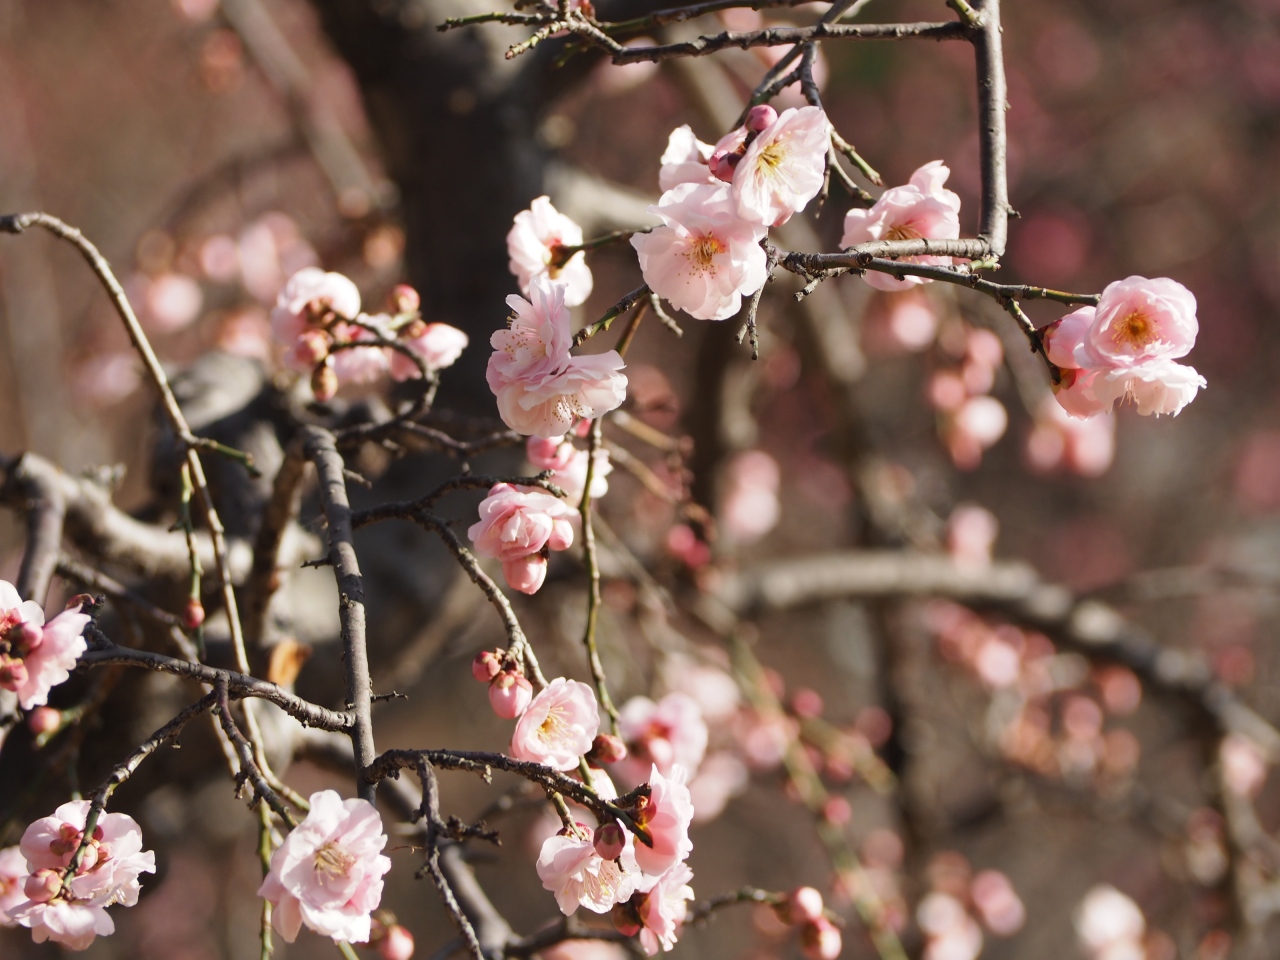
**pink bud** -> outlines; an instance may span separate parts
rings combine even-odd
[[[840,955],[842,944],[840,931],[829,921],[821,917],[816,920],[806,924],[802,930],[800,939],[802,951],[809,960],[835,960]]]
[[[824,903],[821,893],[815,888],[808,886],[804,886],[795,889],[790,893],[787,903],[790,921],[794,924],[798,924],[816,921],[823,917]]]
[[[327,333],[315,328],[305,330],[300,334],[295,342],[294,350],[298,361],[305,365],[309,365],[321,362],[328,356],[332,340]]]
[[[60,872],[50,868],[44,868],[28,876],[25,880],[23,889],[26,896],[34,902],[46,902],[56,897],[61,890],[62,884]]]
[[[41,706],[32,710],[27,717],[27,724],[32,733],[38,736],[51,734],[59,730],[62,724],[62,715],[59,710],[45,706]]]
[[[191,597],[184,608],[182,620],[184,627],[189,630],[194,630],[198,628],[204,623],[206,614],[202,604],[198,598]]]
[[[506,719],[515,719],[525,711],[532,699],[532,685],[527,679],[510,671],[503,671],[491,683],[489,689],[489,699],[494,712],[500,717]]]
[[[0,688],[16,691],[20,687],[28,680],[28,672],[23,660],[4,654],[0,654]]]
[[[419,293],[415,288],[407,284],[397,284],[390,293],[389,300],[393,311],[398,314],[411,313],[417,311],[420,307],[421,302]]]
[[[485,650],[478,654],[472,661],[471,670],[474,678],[478,681],[487,683],[493,680],[501,670],[501,665],[499,660],[492,651]]]
[[[394,924],[387,928],[384,937],[378,942],[378,952],[382,960],[409,960],[414,954],[415,945],[413,936],[406,928],[399,924]]]
[[[311,386],[314,397],[317,401],[322,403],[331,400],[336,394],[339,384],[336,372],[330,364],[327,363],[316,368],[311,379]]]
[[[625,936],[635,936],[639,934],[643,926],[638,920],[636,908],[629,902],[615,904],[611,910],[611,918],[616,929]]]
[[[708,161],[709,169],[713,176],[725,182],[732,182],[736,166],[740,162],[742,155],[738,153],[726,153],[714,153]]]
[[[599,734],[594,738],[590,751],[585,755],[588,763],[597,766],[618,762],[626,758],[629,753],[625,744],[619,737],[607,734]]]
[[[745,125],[748,130],[757,133],[762,132],[774,123],[778,117],[776,109],[769,104],[761,104],[751,108],[747,115]]]
[[[594,848],[598,855],[606,860],[615,860],[622,854],[626,844],[626,836],[624,830],[617,822],[605,824],[597,830],[594,840]]]

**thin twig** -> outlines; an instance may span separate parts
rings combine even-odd
[[[584,488],[579,507],[583,539],[584,563],[588,577],[587,607],[583,641],[598,700],[608,716],[612,734],[618,733],[618,714],[609,693],[604,669],[599,656],[596,636],[599,607],[601,603],[600,577],[591,510],[592,503],[591,488],[595,473],[596,455],[602,440],[602,418],[598,417],[592,422],[588,438],[588,455]]]

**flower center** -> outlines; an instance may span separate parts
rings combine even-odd
[[[1120,346],[1126,344],[1136,347],[1143,346],[1153,338],[1153,325],[1149,317],[1140,311],[1134,311],[1113,325],[1112,334],[1113,342]]]
[[[884,239],[892,241],[922,239],[924,235],[909,223],[905,223],[892,226],[885,235]]]
[[[704,271],[712,268],[716,256],[725,250],[724,245],[713,235],[704,235],[696,239],[691,246],[688,256],[691,262],[699,269]]]
[[[356,858],[334,842],[324,844],[315,853],[315,869],[331,878],[337,878],[347,875],[352,866],[356,863]]]
[[[568,726],[564,716],[564,711],[556,706],[549,710],[547,715],[538,728],[540,737],[544,742],[557,739],[563,736]]]

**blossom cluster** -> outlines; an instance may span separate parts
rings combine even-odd
[[[134,906],[140,893],[139,875],[156,872],[154,853],[142,850],[141,828],[130,816],[118,813],[102,813],[86,842],[85,833],[91,802],[79,799],[59,806],[52,815],[36,821],[26,828],[18,847],[0,851],[0,924],[30,928],[34,942],[54,941],[74,950],[86,949],[97,937],[114,933],[114,923],[106,909],[114,904]],[[79,859],[74,872],[69,869],[79,850]]]
[[[344,275],[309,266],[292,275],[281,290],[271,317],[272,336],[285,349],[284,362],[288,368],[311,375],[312,391],[318,401],[329,401],[344,384],[372,384],[387,376],[398,381],[419,378],[423,373],[410,354],[430,373],[452,366],[469,342],[464,332],[443,322],[425,323],[419,314],[420,297],[414,288],[399,284],[388,299],[391,312],[370,315],[362,312],[361,294],[353,282]],[[395,342],[399,349],[377,344],[378,340]]]
[[[47,622],[42,607],[34,601],[23,601],[13,585],[0,579],[0,688],[14,692],[22,708],[29,710],[46,704],[50,689],[67,680],[78,658],[88,648],[82,634],[91,619],[80,611],[84,597],[74,598],[66,609]]]
[[[724,136],[714,147],[698,140],[687,125],[673,131],[661,160],[660,185],[664,192],[657,205],[648,208],[662,224],[632,237],[645,282],[659,296],[698,319],[724,320],[738,312],[743,297],[756,293],[768,279],[767,257],[761,244],[771,227],[781,226],[821,191],[830,143],[830,123],[819,107],[788,108],[780,114],[767,104],[751,108],[744,124]]]
[[[564,551],[572,545],[578,514],[568,504],[544,490],[500,483],[493,486],[479,508],[480,519],[468,529],[468,534],[478,554],[499,560],[508,586],[527,594],[536,593],[545,581],[549,551]]]

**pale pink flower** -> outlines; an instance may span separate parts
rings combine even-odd
[[[685,693],[697,702],[705,721],[712,724],[723,722],[731,718],[737,711],[741,698],[738,685],[731,675],[723,668],[694,657],[679,653],[673,653],[664,659],[661,669],[662,682],[666,689]]]
[[[1086,477],[1095,477],[1105,473],[1113,461],[1115,449],[1115,418],[1110,414],[1083,419],[1071,415],[1054,398],[1046,398],[1036,413],[1035,424],[1027,440],[1026,455],[1032,468],[1041,472],[1049,472],[1060,467]]]
[[[1140,415],[1176,415],[1195,398],[1198,391],[1208,385],[1205,378],[1192,367],[1169,360],[1154,360],[1125,369],[1099,371],[1092,389],[1095,397],[1109,410],[1116,401],[1131,401]]]
[[[544,276],[565,286],[564,302],[568,306],[576,306],[585,302],[593,288],[593,278],[582,251],[577,252],[560,267],[552,267],[551,263],[562,248],[583,244],[583,231],[573,220],[557,211],[546,195],[533,200],[529,208],[517,214],[507,237],[509,268],[518,281],[522,293],[529,297],[531,282],[534,277]]]
[[[0,849],[0,927],[15,926],[16,922],[10,919],[7,914],[9,910],[26,901],[27,897],[23,889],[28,870],[25,857],[18,846]]]
[[[636,815],[637,822],[646,829],[653,842],[652,847],[638,842],[635,848],[636,860],[641,870],[651,876],[661,875],[670,868],[688,857],[693,845],[687,832],[694,813],[689,789],[686,785],[687,771],[677,764],[672,766],[670,778],[664,776],[655,765],[651,770],[648,782],[652,791]]]
[[[750,143],[734,172],[732,191],[739,217],[766,227],[782,225],[818,194],[823,184],[826,160],[830,147],[831,126],[820,107],[807,106],[785,110]]]
[[[371,346],[347,348],[331,352],[331,360],[339,385],[375,383],[388,374],[391,367],[391,359],[386,348]],[[378,335],[364,327],[338,322],[330,328],[331,339],[337,343],[358,343],[371,340]],[[391,338],[390,317],[381,315],[361,315],[359,319],[364,323],[375,327],[384,338]],[[294,354],[302,360],[306,352],[301,340]]]
[[[518,759],[543,764],[562,771],[576,768],[581,757],[589,751],[599,728],[599,711],[594,692],[587,684],[561,677],[554,680],[534,698],[517,723],[510,746],[510,755]]]
[[[354,319],[359,315],[361,304],[360,294],[354,283],[342,274],[327,272],[315,267],[306,267],[290,277],[278,294],[276,305],[271,314],[271,327],[274,338],[287,349],[286,364],[293,369],[307,370],[314,365],[300,339],[304,332],[314,327],[326,310],[341,318]]]
[[[401,336],[398,341],[421,359],[429,371],[437,371],[451,366],[458,358],[470,341],[466,333],[448,324],[437,322],[428,324],[411,323],[406,336]],[[417,366],[409,359],[397,351],[391,351],[390,364],[390,374],[394,380],[400,381],[416,378],[420,375]]]
[[[97,936],[114,933],[114,925],[105,908],[118,903],[127,907],[136,904],[140,893],[139,874],[156,872],[154,853],[142,850],[141,829],[132,818],[120,813],[101,813],[74,877],[64,883],[61,876],[81,844],[90,801],[74,801],[59,806],[53,815],[30,824],[19,843],[30,873],[23,888],[28,899],[9,908],[8,917],[30,930],[36,943],[51,939],[75,950],[85,949]]]
[[[669,136],[668,144],[660,160],[659,187],[665,192],[682,183],[710,184],[716,182],[708,167],[708,162],[715,148],[697,139],[688,124],[675,128]]]
[[[142,317],[148,329],[158,333],[171,333],[185,328],[197,319],[203,306],[203,294],[199,284],[192,278],[183,274],[167,272],[148,280],[145,290]]]
[[[41,606],[33,601],[22,601],[15,588],[6,581],[0,581],[0,687],[15,692],[23,709],[27,710],[46,704],[50,689],[66,681],[78,658],[88,648],[82,633],[90,620],[89,616],[79,612],[79,605],[64,611],[47,623]]]
[[[907,185],[890,188],[868,209],[852,209],[846,216],[840,247],[846,248],[870,241],[924,239],[955,239],[959,237],[959,196],[944,187],[950,171],[942,161],[934,161],[916,170]],[[884,273],[868,271],[864,278],[872,287],[887,291],[902,290],[927,281],[923,278],[908,276],[901,280]],[[902,262],[947,265],[953,263],[950,257],[921,256],[900,258]]]
[[[548,438],[532,436],[526,441],[526,456],[530,463],[538,470],[560,471],[568,468],[575,458],[577,450],[572,443],[563,436],[553,436]]]
[[[563,914],[572,916],[580,905],[596,913],[608,913],[614,905],[630,898],[640,877],[628,842],[617,860],[605,860],[598,854],[593,844],[593,831],[580,823],[577,827],[581,837],[562,832],[545,840],[535,867],[545,889],[552,891]]]
[[[257,893],[274,905],[272,924],[287,942],[293,943],[302,925],[336,940],[363,943],[369,940],[371,929],[370,913],[380,904],[384,876],[391,868],[391,860],[380,853],[388,841],[379,814],[372,804],[362,799],[343,800],[334,790],[323,790],[310,795],[310,810],[304,820],[292,830],[272,856],[270,870]]]
[[[523,434],[550,437],[566,434],[576,418],[592,419],[618,407],[625,398],[627,378],[619,372],[625,365],[616,351],[584,356],[571,356],[570,316],[564,302],[564,287],[536,276],[530,283],[530,302],[513,295],[506,300],[515,312],[508,329],[496,331],[490,340],[494,350],[487,367],[487,381],[497,400],[500,415],[508,426]]]
[[[686,183],[671,188],[650,211],[664,222],[647,234],[636,234],[631,238],[645,281],[656,294],[697,319],[723,320],[739,312],[742,297],[760,289],[767,279],[766,255],[760,245],[767,229],[739,218],[728,186]]]
[[[994,514],[979,505],[971,503],[962,503],[953,510],[947,522],[947,549],[958,566],[976,569],[988,567],[991,563],[993,547],[999,531],[999,523]]]
[[[588,451],[579,449],[563,437],[543,438],[531,436],[526,445],[526,456],[530,463],[539,470],[549,470],[553,472],[552,481],[565,492],[567,502],[575,506],[580,504],[585,487],[588,462],[590,458]],[[602,446],[597,449],[591,487],[592,500],[602,497],[608,493],[608,476],[613,470],[607,450]]]
[[[746,545],[756,542],[776,526],[781,516],[781,506],[778,494],[781,478],[779,465],[773,457],[761,450],[748,450],[736,454],[727,465],[727,485],[720,512],[721,529],[727,539],[735,545]]]
[[[519,488],[501,482],[490,489],[489,494],[479,507],[480,520],[469,528],[468,533],[477,553],[501,561],[507,584],[530,595],[540,588],[545,572],[544,550],[566,550],[574,540],[572,519],[577,515],[570,506],[545,491]]]
[[[937,333],[938,321],[936,312],[927,298],[915,293],[896,294],[887,298],[886,332],[893,345],[909,352],[922,351],[932,343]]]
[[[999,401],[987,395],[979,395],[968,399],[948,419],[945,431],[945,440],[953,462],[962,469],[971,469],[977,466],[981,459],[982,452],[996,443],[1005,432],[1008,422],[1007,411]]]
[[[692,776],[696,773],[705,753],[708,740],[708,730],[697,702],[685,694],[677,692],[668,694],[656,703],[645,697],[632,697],[619,711],[618,731],[630,751],[624,769],[636,768],[633,775],[638,779],[651,764],[665,775],[670,774],[673,764],[679,764]]]
[[[642,926],[639,935],[641,944],[648,956],[654,956],[660,951],[670,951],[675,944],[688,911],[688,902],[694,898],[694,892],[689,885],[694,873],[682,862],[673,864],[658,876],[643,880],[639,888],[644,895],[637,905],[636,911]],[[643,848],[643,844],[637,844],[637,851]]]

